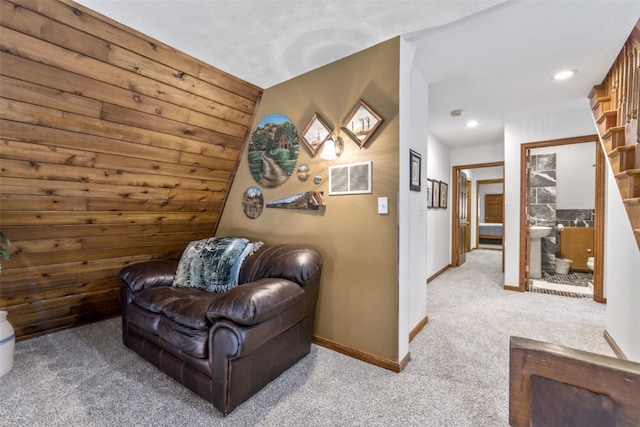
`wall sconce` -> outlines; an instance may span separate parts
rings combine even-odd
[[[341,155],[344,149],[344,143],[342,138],[331,133],[323,145],[323,149],[320,155],[321,158],[327,160],[334,160]]]

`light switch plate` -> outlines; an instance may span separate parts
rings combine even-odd
[[[388,197],[379,197],[378,200],[378,214],[387,214],[389,213],[388,208]]]

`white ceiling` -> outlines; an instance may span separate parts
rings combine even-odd
[[[452,148],[491,144],[503,141],[503,121],[543,112],[571,108],[583,102],[591,87],[601,81],[640,15],[640,0],[359,0],[75,0],[83,5],[214,66],[263,88],[267,88],[401,34],[416,45],[416,65],[429,83],[429,130],[442,142]],[[551,74],[562,68],[578,69],[576,77],[563,83],[551,81]],[[463,122],[472,116],[480,121],[480,126],[472,130],[464,127]],[[454,109],[464,109],[462,117],[453,118],[448,114]]]

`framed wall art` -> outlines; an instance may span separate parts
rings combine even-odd
[[[442,208],[447,209],[448,205],[448,184],[444,182],[440,182],[440,200],[439,207]]]
[[[413,150],[410,150],[410,191],[421,191],[421,155]]]
[[[433,208],[433,186],[434,184],[432,179],[427,179],[426,183],[427,189],[427,208]]]
[[[301,193],[275,200],[267,202],[266,207],[269,208],[278,208],[304,210],[319,210],[320,207],[326,206],[323,197],[323,191],[306,191],[308,192]]]
[[[259,217],[262,212],[264,204],[264,200],[263,195],[260,189],[256,186],[252,186],[247,188],[243,195],[242,204],[242,208],[244,213],[247,217],[251,219],[255,219]]]
[[[440,206],[440,181],[436,180],[433,180],[433,189],[432,196],[433,204],[433,208],[439,208]]]
[[[343,122],[341,129],[362,149],[383,121],[382,117],[380,116],[369,106],[368,106],[361,98],[346,117]]]
[[[260,186],[267,188],[275,188],[285,183],[295,169],[299,153],[300,139],[297,131],[290,119],[281,114],[272,114],[260,120],[252,134],[247,153],[248,164],[251,175]]]
[[[301,139],[313,157],[315,157],[319,149],[326,140],[331,135],[331,128],[316,112],[303,130]]]

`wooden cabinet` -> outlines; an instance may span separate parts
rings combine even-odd
[[[558,242],[560,247],[559,252],[561,258],[571,259],[573,262],[571,266],[572,270],[579,270],[588,271],[587,262],[587,258],[593,256],[594,238],[594,228],[588,227],[564,227],[563,231],[560,232]]]

